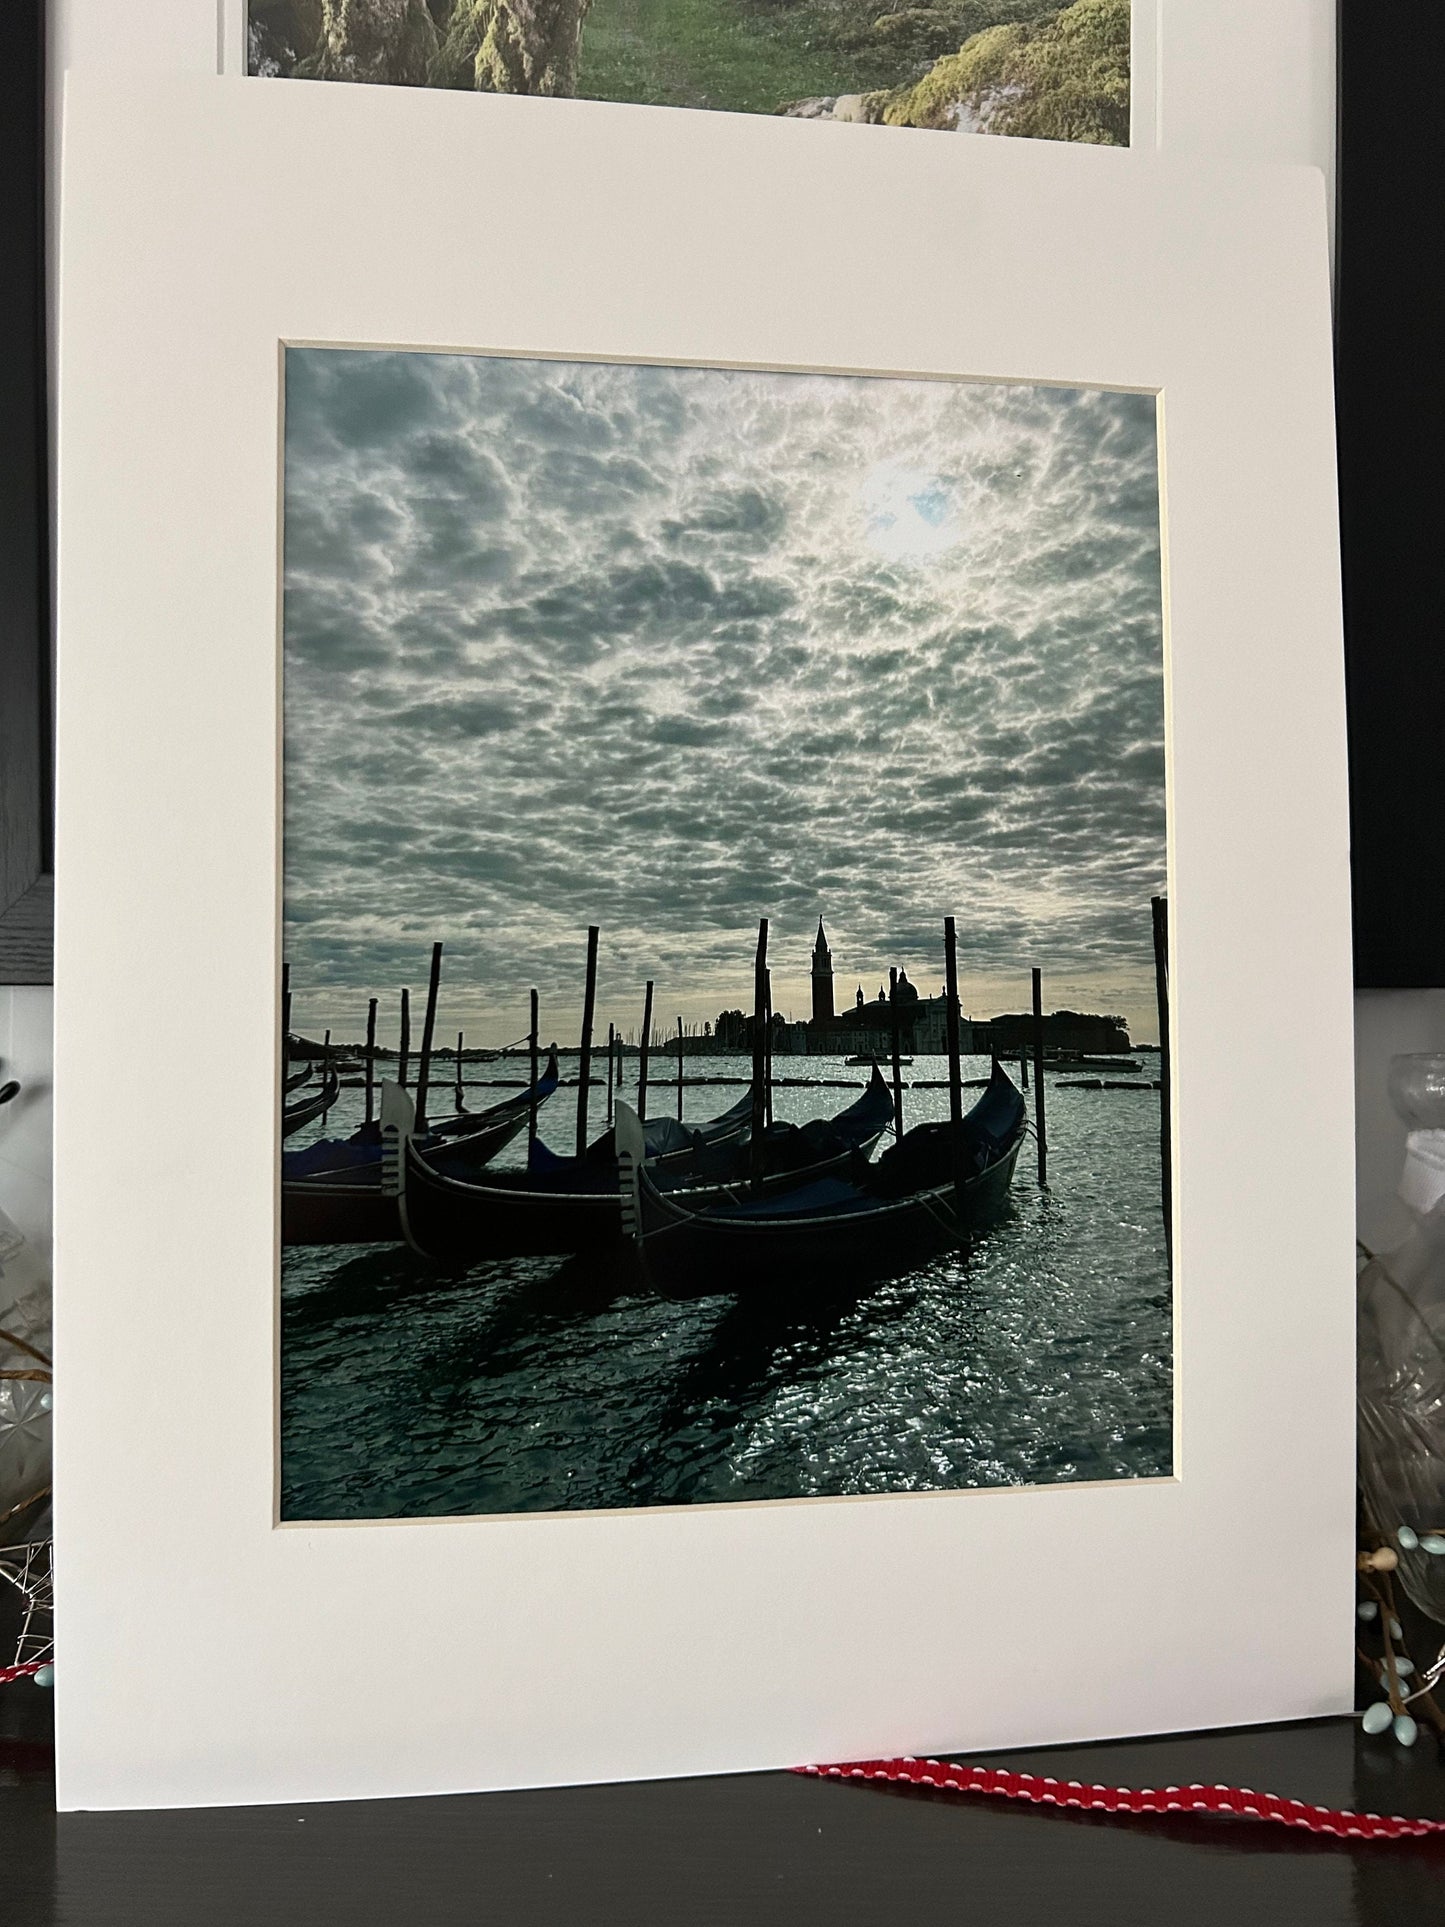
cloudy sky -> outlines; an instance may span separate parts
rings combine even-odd
[[[809,954],[820,912],[832,940],[840,1003],[902,964],[925,991],[942,981],[941,917],[957,916],[964,1008],[975,1015],[1025,1007],[1030,965],[1043,966],[1046,1004],[1124,1012],[1140,1040],[1155,1032],[1149,899],[1165,882],[1162,638],[1155,403],[1152,397],[1029,387],[310,349],[286,353],[285,490],[286,941],[300,1025],[359,1036],[368,993],[381,995],[383,1035],[394,1035],[396,987],[424,984],[430,942],[447,943],[441,1032],[497,1044],[525,1031],[527,988],[539,987],[545,1035],[576,1039],[588,923],[601,925],[600,1024],[638,1025],[643,979],[656,978],[658,1021],[698,1023],[749,1001],[758,916],[770,916],[775,1007],[807,1015]]]

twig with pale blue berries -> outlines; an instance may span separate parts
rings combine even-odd
[[[1445,1738],[1445,1716],[1433,1697],[1433,1688],[1445,1674],[1445,1646],[1413,1686],[1409,1684],[1416,1672],[1415,1663],[1403,1649],[1403,1628],[1396,1614],[1392,1576],[1399,1563],[1399,1550],[1445,1557],[1445,1533],[1434,1531],[1418,1532],[1406,1524],[1395,1529],[1393,1545],[1377,1529],[1370,1534],[1375,1543],[1361,1550],[1356,1565],[1366,1591],[1373,1596],[1360,1602],[1356,1611],[1361,1624],[1380,1623],[1384,1655],[1379,1661],[1357,1647],[1358,1657],[1383,1687],[1387,1698],[1373,1702],[1362,1714],[1363,1731],[1377,1735],[1391,1729],[1399,1744],[1413,1746],[1419,1731],[1411,1706],[1426,1716],[1439,1734]]]

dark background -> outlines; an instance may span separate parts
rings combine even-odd
[[[43,0],[0,0],[0,354],[0,983],[50,981],[50,892],[49,548],[45,446],[46,424],[44,244]]]
[[[1440,124],[1441,85],[1445,77],[1445,9],[1412,0],[1341,0],[1337,232],[1337,370],[1352,826],[1355,971],[1359,988],[1445,986],[1445,636],[1439,579],[1445,543],[1445,320],[1440,258],[1445,242],[1445,153]]]

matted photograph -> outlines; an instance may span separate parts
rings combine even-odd
[[[248,0],[245,62],[251,75],[586,99],[1125,146],[1130,140],[1131,0],[944,0],[938,5],[890,5],[887,0],[532,0]]]
[[[1077,387],[291,345],[283,351],[284,964],[281,1119],[281,1518],[294,1521],[549,1512],[1157,1478],[1173,1471],[1164,649],[1157,395]]]
[[[780,130],[744,118],[452,102],[415,90],[73,71],[66,88],[62,338],[57,816],[66,890],[56,934],[57,1485],[66,1493],[59,1808],[382,1798],[933,1755],[966,1732],[981,1751],[1347,1711],[1354,1691],[1355,1383],[1347,816],[1325,199],[1306,169],[1211,168],[1173,144],[1146,168],[1056,144]],[[125,1130],[94,1093],[123,1012],[161,1010],[182,1054]],[[1240,1517],[1290,1520],[1257,1584],[1239,1585]],[[201,1076],[218,1128],[173,1130],[174,1090]],[[118,1691],[114,1654],[156,1644],[158,1602],[169,1661]],[[838,295],[863,208],[877,207],[867,264]],[[556,128],[567,120],[588,148],[559,191]],[[389,1664],[400,1610],[417,1663]]]

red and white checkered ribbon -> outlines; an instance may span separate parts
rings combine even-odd
[[[903,1784],[962,1794],[979,1794],[1045,1805],[1131,1815],[1203,1814],[1275,1823],[1342,1838],[1385,1840],[1445,1835],[1445,1821],[1336,1810],[1243,1788],[1197,1784],[1134,1789],[909,1757],[797,1768],[797,1772],[821,1777]]]

